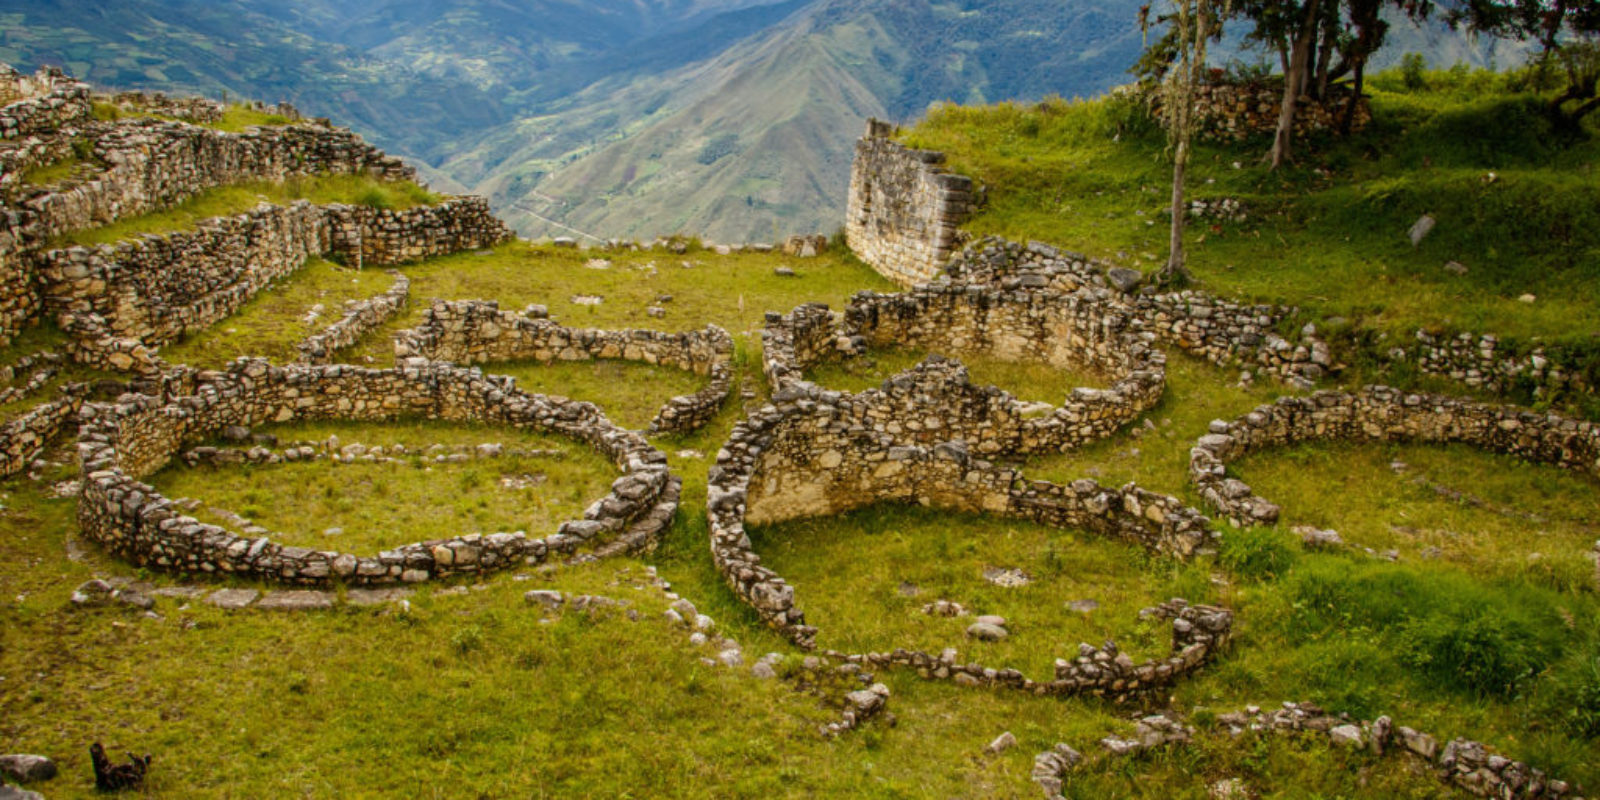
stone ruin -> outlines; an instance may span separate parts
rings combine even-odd
[[[419,357],[465,365],[477,365],[524,361],[544,363],[612,359],[668,366],[710,378],[710,383],[698,392],[669,399],[649,426],[649,433],[684,433],[698,429],[711,420],[733,389],[733,336],[715,324],[698,331],[675,333],[636,329],[611,331],[565,327],[549,319],[544,306],[533,306],[519,314],[501,311],[495,301],[432,302],[420,327],[396,335],[395,358]]]
[[[473,365],[615,358],[667,365],[711,378],[707,389],[667,402],[648,432],[693,431],[715,416],[732,388],[732,337],[718,327],[682,333],[564,328],[537,306],[516,314],[485,301],[432,302],[418,327],[395,337],[396,366],[378,370],[330,363],[335,353],[398,312],[409,300],[409,281],[347,309],[341,319],[301,344],[299,362],[284,366],[245,358],[219,372],[166,365],[156,348],[226,317],[262,287],[317,254],[382,265],[497,244],[511,235],[478,197],[403,212],[301,203],[207,222],[195,230],[94,248],[49,246],[59,235],[162,207],[223,184],[332,171],[411,179],[412,171],[346,131],[319,123],[224,133],[173,121],[94,122],[88,87],[48,71],[34,78],[0,73],[0,185],[9,207],[0,219],[0,333],[8,337],[47,312],[73,337],[72,358],[132,374],[131,392],[102,403],[77,386],[0,428],[0,473],[15,474],[70,421],[79,422],[79,524],[85,536],[133,563],[170,572],[244,576],[291,587],[388,586],[476,575],[520,565],[599,558],[651,548],[675,516],[682,484],[642,434],[613,425],[594,405],[519,391],[511,378],[485,374]],[[1108,537],[1178,560],[1213,551],[1218,535],[1205,515],[1174,498],[1138,487],[1031,480],[1002,460],[1030,453],[1066,451],[1109,436],[1158,403],[1165,385],[1164,343],[1218,364],[1241,365],[1305,389],[1339,367],[1310,325],[1294,341],[1279,334],[1297,310],[1142,288],[1139,274],[1041,244],[985,240],[957,249],[981,190],[941,168],[942,155],[903,148],[875,121],[857,149],[846,234],[857,253],[910,291],[858,294],[840,315],[814,304],[767,317],[763,367],[773,401],[737,423],[708,474],[707,514],[712,562],[730,588],[761,620],[803,649],[817,646],[793,587],[760,560],[745,528],[895,501],[1011,518]],[[200,522],[142,480],[177,458],[202,463],[279,463],[288,453],[221,453],[204,443],[225,431],[299,420],[389,421],[404,418],[468,421],[572,437],[602,454],[622,473],[604,496],[548,537],[498,531],[409,544],[369,556],[286,546],[263,535]],[[1191,474],[1203,498],[1236,524],[1272,522],[1278,509],[1224,473],[1227,462],[1259,448],[1309,439],[1456,441],[1600,474],[1600,437],[1595,426],[1548,415],[1377,388],[1280,400],[1233,422],[1215,422],[1191,453]],[[1219,656],[1234,632],[1232,611],[1174,600],[1141,613],[1171,626],[1170,654],[1138,664],[1111,641],[1059,659],[1048,679],[904,648],[859,654],[823,651],[846,666],[911,669],[924,678],[1057,696],[1091,695],[1126,704],[1150,699]],[[1040,408],[993,387],[974,386],[960,363],[935,357],[862,393],[831,391],[806,380],[806,370],[892,343],[1084,370],[1108,380],[1108,389],[1064,388],[1061,404]],[[1563,785],[1466,742],[1437,760],[1453,781],[1485,796],[1573,796]],[[19,174],[66,157],[85,141],[96,163],[52,187],[25,187]],[[213,111],[149,97],[124,97],[122,104],[203,122]],[[837,733],[883,707],[876,689],[863,692]],[[1055,751],[1035,775],[1058,775],[1077,760]],[[801,238],[792,248],[816,252],[826,242]],[[12,376],[50,360],[8,366]],[[1460,363],[1427,355],[1435,370]],[[1535,362],[1542,375],[1574,374]]]
[[[78,449],[84,475],[77,520],[85,536],[134,563],[174,572],[247,576],[271,582],[313,586],[412,583],[544,562],[576,554],[581,546],[596,545],[596,558],[650,548],[672,520],[682,482],[668,472],[665,456],[636,433],[617,428],[592,404],[521,393],[510,378],[420,359],[386,371],[340,365],[276,367],[262,360],[241,359],[225,371],[180,371],[160,395],[129,394],[114,403],[83,406]],[[181,514],[173,502],[140,480],[167,465],[184,447],[231,428],[305,420],[389,421],[402,417],[476,422],[567,436],[588,444],[623,472],[606,495],[589,506],[581,519],[562,524],[554,535],[539,539],[519,531],[469,535],[402,546],[370,557],[280,545],[266,536],[250,537]]]

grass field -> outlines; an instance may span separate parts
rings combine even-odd
[[[341,356],[348,363],[388,366],[392,334],[416,323],[429,299],[494,299],[513,311],[534,302],[567,326],[697,329],[710,321],[735,333],[737,394],[702,432],[654,440],[684,480],[683,506],[657,551],[638,558],[483,578],[465,591],[426,585],[408,605],[320,612],[223,611],[194,599],[160,598],[152,613],[70,604],[74,588],[94,576],[249,587],[246,581],[189,575],[185,579],[131,566],[80,539],[72,499],[52,497],[51,484],[74,477],[75,466],[0,483],[0,752],[39,752],[55,758],[62,777],[32,788],[53,797],[90,797],[89,742],[154,754],[148,797],[1035,797],[1033,754],[1062,742],[1097,755],[1099,738],[1129,734],[1140,709],[963,688],[897,671],[875,675],[891,687],[893,721],[882,719],[830,741],[816,727],[838,717],[836,706],[785,681],[707,664],[704,647],[663,620],[668,598],[644,584],[650,564],[742,647],[746,660],[781,655],[792,673],[803,656],[759,623],[723,583],[707,554],[706,474],[730,428],[768,392],[760,378],[761,315],[807,301],[842,307],[855,290],[891,288],[849,255],[604,253],[517,243],[401,267],[412,281],[412,307]],[[1460,447],[1318,444],[1261,451],[1232,471],[1284,508],[1281,525],[1223,529],[1217,554],[1183,564],[1080,532],[996,519],[884,504],[830,519],[802,519],[749,531],[764,562],[795,585],[798,603],[821,629],[819,644],[849,651],[957,647],[963,658],[1046,676],[1053,659],[1113,638],[1138,659],[1164,653],[1170,643],[1164,626],[1138,621],[1137,610],[1179,595],[1236,612],[1236,641],[1196,676],[1155,701],[1195,723],[1196,745],[1123,760],[1094,761],[1067,782],[1068,797],[1205,798],[1214,783],[1239,778],[1256,797],[1429,798],[1456,795],[1408,760],[1314,745],[1312,740],[1233,737],[1215,726],[1215,714],[1290,699],[1369,718],[1384,714],[1446,740],[1463,735],[1586,787],[1600,786],[1600,587],[1586,554],[1595,539],[1600,480]],[[1424,254],[1384,242],[1413,210],[1401,203],[1352,234],[1376,261],[1343,255],[1306,209],[1388,182],[1409,197],[1470,141],[1373,140],[1387,126],[1426,126],[1429,104],[1475,114],[1458,89],[1379,93],[1380,129],[1367,134],[1374,162],[1355,158],[1327,187],[1307,163],[1281,186],[1243,154],[1207,188],[1269,208],[1260,244],[1245,230],[1197,242],[1195,270],[1206,287],[1272,293],[1268,272],[1281,275],[1284,296],[1364,323],[1413,325],[1429,302],[1458,303],[1488,324],[1565,336],[1562,326],[1593,319],[1581,251],[1525,240],[1503,219],[1504,264],[1531,264],[1536,304],[1500,305],[1502,287],[1474,268],[1458,286],[1429,275],[1427,265],[1469,244],[1443,217]],[[412,446],[489,442],[560,452],[451,465],[334,465],[327,462],[250,468],[167,468],[150,479],[169,495],[260,523],[290,544],[363,552],[447,534],[523,529],[542,536],[604,492],[617,470],[575,442],[471,425],[410,421],[264,428],[283,439]],[[912,135],[949,148],[991,187],[991,208],[972,227],[1072,244],[1103,255],[1158,237],[1132,210],[1154,211],[1161,182],[1150,135],[1109,140],[1107,103],[944,112]],[[1186,479],[1188,450],[1213,419],[1232,419],[1286,391],[1169,351],[1168,388],[1157,406],[1107,441],[1017,464],[1032,479],[1130,482],[1198,503]],[[164,351],[169,360],[213,368],[245,353],[292,358],[296,341],[337,318],[344,301],[384,291],[389,277],[316,260],[257,297],[239,315]],[[521,387],[593,401],[624,426],[643,427],[667,398],[703,386],[703,379],[674,370],[604,361],[543,366],[518,362],[484,369],[514,375]],[[969,358],[973,380],[1053,404],[1104,377]],[[830,388],[858,390],[878,383],[929,354],[915,349],[882,349],[809,376]],[[519,596],[532,587],[615,596],[640,613],[544,614]],[[965,621],[923,616],[936,598],[1008,617],[1012,636],[1002,644],[969,641]],[[1592,145],[1564,148],[1556,166],[1498,167],[1547,194],[1583,174]],[[1334,527],[1353,545],[1337,552],[1307,550],[1290,529]],[[1230,273],[1216,255],[1238,246],[1274,268]],[[1002,589],[982,577],[986,567],[1022,568],[1033,582]],[[59,334],[40,329],[13,345],[10,359],[51,344]],[[1046,192],[1088,215],[1040,210]],[[983,751],[1004,730],[1021,746],[998,754]],[[505,488],[501,478],[543,475],[528,488]]]

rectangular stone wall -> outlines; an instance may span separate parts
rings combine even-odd
[[[318,206],[302,201],[286,207],[264,205],[242,215],[205,221],[195,230],[94,247],[70,247],[37,255],[35,271],[47,306],[80,341],[73,357],[118,369],[128,369],[136,359],[117,344],[133,341],[153,348],[202,330],[230,315],[269,284],[298,270],[310,256],[333,253],[355,264],[359,252],[369,265],[390,265],[429,256],[498,245],[512,235],[489,211],[485,199],[465,196],[435,206],[396,211],[342,205]]]
[[[857,142],[849,193],[846,224],[847,241],[856,254],[886,277],[905,287],[932,280],[957,248],[959,227],[975,210],[972,179],[950,173],[943,168],[944,154],[907,148],[891,139],[893,129],[889,124],[870,119],[866,136]]]

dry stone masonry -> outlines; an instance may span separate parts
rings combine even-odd
[[[74,359],[121,371],[152,371],[159,368],[148,355],[140,357],[138,345],[153,349],[202,330],[230,315],[266,286],[300,269],[311,255],[329,255],[374,266],[400,264],[422,258],[499,244],[512,234],[491,214],[483,198],[462,196],[435,206],[399,211],[336,204],[320,206],[301,201],[285,207],[264,204],[243,215],[207,220],[193,230],[92,247],[77,246],[46,251],[35,258],[46,307],[55,314],[62,328],[75,333]]]
[[[997,669],[976,663],[960,663],[958,650],[947,648],[938,655],[898,648],[891,652],[850,655],[828,651],[828,656],[876,668],[909,668],[929,680],[950,680],[960,685],[1008,688],[1042,696],[1095,696],[1119,703],[1133,702],[1165,689],[1208,663],[1231,639],[1233,619],[1231,611],[1211,606],[1192,606],[1179,597],[1164,604],[1141,610],[1141,618],[1170,620],[1172,632],[1171,655],[1137,664],[1111,640],[1098,647],[1081,642],[1076,659],[1056,659],[1052,680],[1034,681],[1015,669]]]
[[[1417,760],[1430,767],[1441,781],[1472,796],[1502,800],[1582,800],[1581,789],[1526,764],[1498,755],[1487,745],[1460,737],[1441,745],[1436,737],[1395,723],[1387,715],[1371,720],[1352,719],[1348,714],[1331,714],[1311,703],[1284,702],[1278,709],[1264,709],[1255,706],[1216,715],[1217,726],[1233,737],[1271,735],[1308,739],[1327,747],[1366,751],[1376,756],[1399,755]],[[1161,715],[1140,720],[1133,740],[1104,740],[1106,752],[1094,764],[1161,746],[1190,744],[1194,731],[1186,725]],[[1089,764],[1079,752],[1065,744],[1036,756],[1033,780],[1041,787],[1047,800],[1059,800],[1071,774]],[[1247,796],[1247,791],[1239,787],[1239,794],[1225,796]]]
[[[351,303],[346,309],[341,319],[297,345],[302,363],[313,364],[331,364],[335,352],[352,345],[364,335],[385,323],[406,307],[410,294],[410,280],[396,270],[389,273],[394,279],[394,284],[389,290],[372,298]]]
[[[1213,537],[1203,516],[1174,499],[1130,485],[1114,490],[1085,479],[1066,486],[1024,479],[1022,475],[972,455],[965,436],[979,442],[993,428],[1015,423],[1004,414],[1009,400],[971,386],[962,367],[940,360],[931,360],[875,390],[856,394],[826,390],[802,380],[787,384],[773,396],[774,403],[750,415],[733,430],[710,473],[707,502],[713,561],[735,593],[755,609],[762,619],[802,647],[813,647],[816,632],[795,604],[793,587],[761,563],[746,532],[746,524],[768,524],[801,517],[829,515],[880,502],[914,502],[965,512],[1002,514],[1058,527],[1088,530],[1182,558],[1208,548]]]
[[[78,447],[83,469],[78,518],[85,536],[135,563],[168,571],[242,575],[272,582],[317,586],[409,583],[491,571],[573,555],[584,544],[598,544],[594,558],[651,547],[675,514],[681,482],[669,474],[665,457],[637,434],[614,427],[594,405],[519,392],[512,379],[420,359],[386,371],[337,365],[273,367],[265,361],[241,359],[224,372],[182,372],[162,395],[126,395],[114,404],[85,404]],[[566,435],[589,444],[623,471],[608,494],[552,535],[538,540],[522,532],[477,534],[408,545],[367,557],[279,545],[269,538],[240,535],[188,517],[141,479],[164,466],[190,442],[218,434],[228,427],[317,419],[384,421],[405,417],[470,421]]]
[[[958,284],[997,282],[1004,288],[1045,289],[1070,292],[1087,287],[1113,287],[1124,296],[1114,298],[1126,314],[1162,340],[1219,365],[1236,365],[1269,374],[1298,388],[1309,388],[1341,368],[1326,342],[1305,326],[1295,340],[1276,332],[1300,312],[1293,308],[1234,302],[1200,291],[1161,293],[1141,286],[1143,274],[1040,243],[1017,244],[993,238],[955,249],[963,234],[957,228],[973,212],[971,180],[945,173],[942,153],[909,149],[892,141],[893,127],[874,121],[858,144],[852,175],[847,234],[851,248],[881,274],[905,287],[947,279]],[[1525,345],[1509,347],[1493,334],[1418,331],[1412,345],[1366,345],[1373,360],[1414,364],[1419,371],[1499,393],[1527,387],[1539,399],[1570,392],[1592,394],[1600,380],[1593,354],[1570,348]],[[1235,137],[1276,125],[1277,92],[1265,87],[1218,86],[1209,88],[1206,102],[1222,110],[1209,116],[1218,136]],[[1324,128],[1342,113],[1342,98],[1330,106],[1309,104],[1297,123],[1311,130]],[[1363,104],[1357,115],[1357,125],[1369,118]]]
[[[713,324],[699,331],[677,333],[632,329],[611,331],[565,327],[549,319],[545,306],[533,306],[520,314],[501,310],[494,301],[432,302],[420,327],[396,335],[396,358],[420,357],[466,365],[479,365],[520,361],[554,362],[616,359],[668,366],[711,378],[709,384],[698,392],[669,399],[649,426],[650,433],[682,433],[700,428],[714,416],[732,390],[734,341],[728,332]]]
[[[1246,82],[1210,82],[1197,87],[1194,117],[1201,138],[1216,141],[1239,141],[1258,136],[1269,136],[1276,131],[1283,95],[1282,80]],[[1326,97],[1319,100],[1305,96],[1299,97],[1293,131],[1297,137],[1337,129],[1342,125],[1351,92],[1342,85],[1330,85]],[[1363,97],[1357,104],[1351,130],[1360,131],[1371,122],[1370,106]],[[1143,98],[1158,115],[1161,102],[1160,87],[1145,91]]]
[[[8,65],[0,64],[0,140],[13,140],[50,132],[89,121],[93,116],[90,87],[68,77],[58,69],[45,67],[32,76],[21,75]]]
[[[940,415],[971,416],[983,421],[983,428],[963,428],[967,443],[980,453],[1027,453],[1068,450],[1105,437],[1154,405],[1165,387],[1165,356],[1149,346],[1148,338],[1128,331],[1129,319],[1091,292],[1068,294],[1005,290],[1000,288],[946,283],[920,286],[907,294],[858,293],[837,324],[824,305],[805,305],[786,315],[769,314],[764,334],[764,370],[775,392],[802,382],[805,371],[823,362],[857,356],[870,347],[909,345],[955,354],[982,354],[1013,361],[1043,363],[1064,369],[1080,369],[1115,379],[1109,389],[1063,388],[1064,402],[1045,413],[1002,392],[966,387],[961,406],[949,411],[930,410],[932,430],[940,436]],[[912,430],[926,428],[930,422],[910,419]]]
[[[892,141],[893,125],[869,119],[867,135],[858,141],[851,176],[845,228],[848,245],[862,258],[895,282],[907,286],[931,280],[959,243],[959,227],[976,209],[973,180],[950,173],[942,167],[943,153],[910,149]]]
[[[1308,441],[1336,441],[1461,443],[1600,477],[1600,426],[1551,414],[1436,395],[1410,393],[1374,385],[1354,393],[1323,391],[1307,397],[1285,397],[1230,422],[1216,420],[1190,451],[1189,475],[1204,500],[1236,525],[1272,524],[1278,520],[1280,507],[1256,495],[1246,483],[1226,475],[1226,465],[1253,452]]]

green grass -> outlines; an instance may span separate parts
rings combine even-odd
[[[249,127],[264,126],[280,126],[293,124],[289,118],[283,115],[268,112],[237,104],[230,104],[219,121],[206,125],[215,129],[230,132],[242,132]]]
[[[1100,643],[1111,638],[1138,661],[1169,654],[1171,635],[1165,624],[1136,620],[1138,610],[1178,596],[1205,603],[1212,592],[1204,569],[1151,558],[1140,548],[1094,536],[1021,522],[917,507],[879,506],[832,518],[813,518],[753,529],[750,535],[765,563],[797,586],[797,600],[807,612],[807,622],[821,628],[817,646],[855,653],[882,652],[905,646],[937,654],[945,647],[959,648],[961,662],[976,661],[995,668],[1013,667],[1036,679],[1049,680],[1055,658],[1076,658],[1078,642]],[[976,615],[994,614],[1006,617],[1011,636],[1001,643],[980,643],[963,634]],[[1026,587],[998,587],[983,578],[985,568],[1021,569],[1033,579]],[[974,616],[947,618],[922,614],[921,607],[940,598],[959,602]],[[1075,600],[1095,600],[1101,607],[1087,615],[1065,607]]]
[[[670,367],[615,360],[598,360],[583,362],[559,362],[548,364],[533,362],[518,362],[482,365],[484,371],[515,377],[519,387],[527,392],[556,395],[594,403],[602,407],[613,422],[631,429],[644,430],[670,398],[699,391],[708,383],[708,379]]]
[[[172,465],[153,478],[153,484],[170,497],[193,497],[207,504],[198,518],[236,530],[239,526],[213,508],[240,515],[273,532],[277,542],[365,555],[412,542],[477,533],[524,531],[535,537],[549,535],[561,523],[581,516],[585,507],[605,494],[616,471],[604,459],[568,439],[474,426],[321,424],[262,428],[282,441],[326,441],[331,434],[342,442],[387,447],[399,443],[414,451],[432,444],[476,444],[498,442],[509,448],[558,450],[561,456],[491,458],[444,465],[407,457],[404,464],[335,464],[323,461],[227,469],[221,482],[216,468]],[[543,476],[544,484],[527,488],[506,488],[502,477]]]
[[[71,589],[95,574],[178,580],[130,567],[77,536],[73,501],[48,497],[47,484],[73,476],[71,465],[0,485],[0,751],[50,754],[64,775],[39,789],[54,797],[91,797],[87,742],[156,754],[149,796],[692,797],[1033,797],[1032,755],[1062,741],[1094,754],[1103,735],[1128,735],[1135,709],[927,683],[902,670],[883,674],[896,718],[829,742],[813,732],[835,712],[788,683],[756,681],[700,662],[714,653],[661,622],[664,597],[634,588],[649,562],[754,657],[769,651],[800,657],[729,592],[707,556],[706,469],[744,410],[767,397],[758,354],[762,314],[817,300],[841,308],[855,290],[891,287],[850,257],[580,252],[519,243],[407,266],[413,307],[344,355],[349,363],[389,365],[392,332],[416,324],[429,299],[496,299],[508,310],[543,302],[564,325],[692,330],[712,321],[735,333],[737,382],[757,397],[732,400],[702,432],[655,439],[685,483],[682,508],[655,554],[551,572],[489,577],[463,596],[422,587],[407,614],[390,607],[305,614],[225,613],[202,603],[161,598],[155,614],[72,608]],[[1366,717],[1382,714],[1445,739],[1466,735],[1588,788],[1600,784],[1600,596],[1583,553],[1594,538],[1595,479],[1460,447],[1312,444],[1257,453],[1232,470],[1284,509],[1281,526],[1245,531],[1224,528],[1220,554],[1182,565],[1082,533],[911,507],[874,506],[834,519],[797,520],[751,531],[764,562],[789,578],[823,645],[849,650],[958,647],[963,657],[1046,676],[1052,659],[1112,637],[1140,659],[1166,651],[1165,629],[1135,620],[1136,609],[1179,595],[1236,611],[1236,642],[1211,666],[1171,690],[1170,706],[1202,728],[1195,746],[1094,765],[1071,776],[1068,797],[1203,798],[1212,783],[1238,777],[1260,796],[1378,798],[1450,795],[1433,775],[1407,761],[1333,750],[1301,739],[1234,737],[1207,724],[1216,712],[1301,699]],[[1283,293],[1321,315],[1343,313],[1397,335],[1437,301],[1505,332],[1556,334],[1593,320],[1582,254],[1530,236],[1519,211],[1473,189],[1480,110],[1465,80],[1442,76],[1424,92],[1404,96],[1375,81],[1392,119],[1353,145],[1327,145],[1282,178],[1203,150],[1197,185],[1268,209],[1260,224],[1197,239],[1196,271],[1209,288]],[[455,533],[550,526],[603,492],[616,470],[576,443],[475,426],[411,422],[305,424],[271,430],[284,439],[338,437],[367,445],[500,442],[562,449],[565,458],[483,461],[451,466],[305,465],[211,470],[170,467],[152,478],[160,489],[250,517],[293,543],[359,552]],[[1161,225],[1143,226],[1160,202],[1159,143],[1132,127],[1110,142],[1118,116],[1103,104],[945,112],[914,136],[980,142],[953,157],[990,183],[992,205],[973,227],[1078,246],[1101,255],[1157,253]],[[1186,477],[1188,451],[1211,419],[1232,419],[1284,392],[1280,386],[1236,387],[1237,372],[1171,352],[1163,400],[1119,435],[1069,454],[1029,457],[1019,465],[1030,478],[1137,483],[1197,503]],[[213,367],[246,352],[290,359],[295,341],[339,317],[343,300],[386,290],[389,276],[315,261],[262,294],[234,317],[163,352],[169,360]],[[703,385],[689,373],[614,362],[490,365],[529,389],[593,400],[624,425],[643,425],[669,396]],[[1522,163],[1494,164],[1502,186],[1554,197],[1580,221],[1593,145],[1547,148]],[[1096,376],[967,357],[974,381],[1054,404],[1073,386],[1103,384]],[[620,596],[643,614],[541,621],[518,595],[534,587]],[[1418,254],[1385,239],[1404,232],[1417,199],[1506,216],[1472,232],[1445,220]],[[925,353],[887,348],[812,375],[834,388],[868,388]],[[942,597],[1009,618],[1013,637],[1001,645],[968,642],[962,621],[921,616],[920,605]],[[1397,564],[1358,552],[1308,552],[1288,529],[1301,524],[1337,528],[1354,546],[1400,550]],[[1523,264],[1540,302],[1499,307],[1495,259]],[[1424,272],[1452,248],[1495,242],[1454,284]],[[984,566],[1022,567],[1036,582],[1002,590],[981,578]],[[519,493],[498,487],[503,472],[543,472],[547,483]],[[1338,242],[1317,215],[1369,221]],[[56,341],[44,328],[13,344],[11,359]],[[982,747],[1006,730],[1021,746],[994,756]],[[1438,494],[1436,485],[1483,499],[1479,506]],[[1086,616],[1064,608],[1079,598],[1102,603]],[[315,303],[326,307],[315,326],[300,321]],[[577,293],[604,297],[599,307],[571,303]],[[1349,156],[1327,179],[1312,172]],[[236,585],[198,575],[189,583]]]
[[[48,186],[62,181],[71,176],[74,171],[82,162],[77,157],[70,157],[34,168],[22,174],[21,180],[23,183],[35,186]]]
[[[855,392],[879,388],[883,381],[918,364],[932,354],[957,358],[968,370],[970,382],[979,386],[994,385],[1006,390],[1025,402],[1039,402],[1060,405],[1075,387],[1102,388],[1107,382],[1105,377],[1084,372],[1058,369],[1044,364],[1006,361],[981,355],[948,353],[911,348],[892,347],[870,350],[861,357],[822,364],[808,372],[807,378],[829,388]]]
[[[1443,72],[1425,89],[1410,93],[1384,75],[1370,83],[1375,124],[1346,142],[1320,136],[1298,144],[1298,163],[1274,174],[1258,161],[1267,143],[1197,146],[1188,184],[1193,198],[1236,197],[1250,208],[1248,222],[1191,225],[1187,240],[1191,269],[1202,287],[1227,295],[1301,305],[1317,317],[1343,317],[1398,338],[1431,326],[1492,332],[1508,337],[1592,341],[1600,308],[1600,142],[1567,142],[1552,135],[1538,111],[1539,98],[1473,73],[1453,79]],[[988,188],[989,206],[965,226],[974,233],[1043,240],[1151,272],[1164,262],[1170,171],[1162,133],[1128,102],[1103,99],[1085,102],[940,108],[904,136],[911,145],[947,151],[952,170],[974,176]],[[1404,235],[1422,213],[1433,213],[1440,225],[1415,249]],[[1442,268],[1451,260],[1467,265],[1468,275],[1455,276]],[[1535,303],[1518,302],[1522,294],[1536,295]]]
[[[251,127],[280,126],[296,124],[286,116],[261,110],[242,104],[229,104],[219,120],[198,125],[228,132],[239,133]],[[93,106],[94,118],[100,121],[113,121],[132,118],[144,118],[174,120],[178,118],[147,111],[126,109],[113,103],[95,102]]]
[[[148,234],[160,234],[193,229],[198,222],[214,217],[239,215],[264,202],[285,205],[301,199],[320,204],[342,203],[400,210],[439,202],[439,196],[415,184],[383,182],[366,176],[348,175],[319,175],[302,178],[292,178],[283,182],[257,181],[230,185],[209,190],[167,209],[121,220],[108,226],[78,231],[59,237],[51,242],[51,246],[108,244]]]
[[[230,318],[208,329],[161,348],[161,356],[171,362],[218,368],[240,356],[263,356],[277,363],[286,363],[299,357],[295,345],[341,318],[346,301],[364,299],[384,292],[393,285],[393,278],[384,271],[375,269],[353,270],[319,258],[311,260],[298,271],[266,287]],[[307,314],[317,305],[323,306],[321,313],[310,323],[306,322]]]

